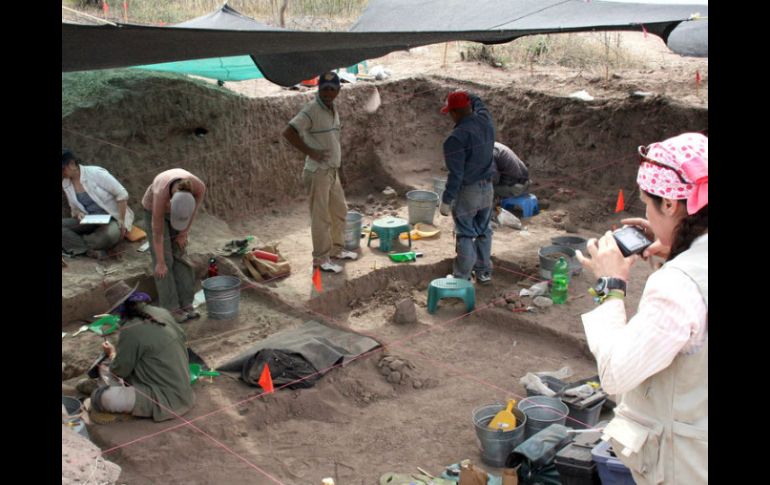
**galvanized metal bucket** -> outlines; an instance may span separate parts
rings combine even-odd
[[[516,416],[516,429],[507,431],[489,429],[488,425],[497,413],[506,408],[506,404],[493,404],[479,407],[473,410],[473,420],[482,460],[485,464],[496,467],[504,467],[507,458],[513,449],[524,441],[527,418],[524,412],[518,409],[513,409],[512,413]]]
[[[414,190],[406,193],[408,205],[409,224],[423,223],[432,224],[435,215],[438,198],[438,194],[434,192],[422,190]]]
[[[344,234],[344,248],[348,250],[357,250],[360,246],[363,214],[353,211],[348,211],[346,217],[346,224]]]
[[[518,409],[526,414],[527,418],[525,433],[525,440],[542,430],[553,424],[557,424],[564,425],[570,410],[559,398],[542,396],[533,396],[522,400],[517,404]]]
[[[234,276],[224,275],[226,276],[217,276],[205,279],[202,283],[207,309],[209,319],[221,320],[234,318],[238,315],[239,311],[240,291],[241,283],[240,279]]]
[[[446,178],[438,177],[433,177],[433,191],[438,195],[437,206],[440,204],[441,198],[445,189],[446,183],[447,182]]]

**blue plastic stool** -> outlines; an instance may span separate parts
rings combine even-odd
[[[379,239],[379,250],[386,252],[391,251],[391,243],[393,239],[397,239],[401,233],[405,232],[409,234],[408,240],[409,248],[411,248],[411,236],[409,223],[403,219],[392,217],[386,217],[373,221],[367,242],[367,247],[369,247],[371,242],[371,236],[372,232],[376,233]]]
[[[527,218],[538,214],[540,211],[537,198],[534,194],[524,194],[517,197],[510,197],[501,200],[501,207],[507,210],[511,210],[515,207],[519,207],[523,213],[522,217]]]
[[[431,281],[428,290],[428,312],[431,314],[435,313],[438,303],[440,299],[451,297],[458,297],[464,300],[468,312],[472,311],[475,306],[475,289],[472,283],[468,280],[455,278],[439,278]]]

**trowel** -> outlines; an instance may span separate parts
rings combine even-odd
[[[488,426],[489,429],[505,431],[513,431],[516,427],[516,416],[511,412],[516,401],[512,399],[508,401],[506,409],[500,411],[492,420]]]
[[[98,335],[103,337],[112,333],[117,330],[119,326],[120,316],[116,315],[108,315],[103,316],[98,320],[90,324],[87,328]]]

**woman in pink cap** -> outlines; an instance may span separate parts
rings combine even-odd
[[[642,257],[661,256],[667,261],[648,278],[636,313],[628,320],[623,299],[630,269],[639,256],[623,257],[611,233],[588,241],[587,250],[593,258],[587,259],[578,251],[578,260],[600,279],[594,289],[598,294],[599,307],[581,316],[589,346],[596,359],[603,389],[620,397],[614,418],[603,431],[618,458],[630,469],[637,484],[704,484],[708,482],[708,138],[698,133],[686,133],[639,149],[641,160],[637,178],[642,202],[646,205],[646,219],[625,219],[622,223],[640,226],[654,243],[642,253]]]

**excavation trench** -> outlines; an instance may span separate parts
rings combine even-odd
[[[62,145],[71,148],[88,164],[103,166],[125,185],[142,228],[140,199],[156,173],[179,165],[201,177],[207,184],[206,202],[191,229],[189,250],[198,281],[204,277],[207,259],[228,241],[255,234],[260,242],[276,242],[293,267],[291,276],[265,284],[243,285],[239,317],[228,321],[202,319],[185,324],[189,345],[214,368],[264,338],[312,319],[374,337],[382,347],[326,374],[313,388],[262,395],[260,390],[224,376],[196,383],[196,407],[184,418],[196,425],[138,420],[89,427],[90,436],[123,470],[120,483],[316,484],[335,473],[340,483],[374,483],[387,471],[413,472],[419,466],[437,474],[447,464],[480,457],[471,417],[475,407],[526,395],[518,380],[528,372],[571,367],[576,379],[596,375],[596,366],[586,347],[580,316],[595,307],[587,293],[592,278],[586,272],[572,279],[568,303],[531,313],[512,310],[533,305],[517,294],[539,280],[537,250],[567,231],[587,238],[601,233],[625,215],[643,215],[636,191],[637,146],[681,133],[708,129],[708,111],[655,96],[641,99],[621,96],[587,102],[511,87],[497,88],[437,77],[345,86],[336,101],[342,121],[343,182],[350,207],[366,215],[365,223],[387,214],[408,218],[404,194],[412,188],[431,189],[434,176],[445,176],[441,145],[452,125],[438,110],[449,91],[460,86],[479,93],[496,119],[497,139],[513,148],[528,164],[542,213],[525,221],[523,231],[497,227],[493,240],[494,272],[492,286],[477,286],[475,311],[468,316],[460,299],[441,299],[434,315],[427,312],[427,287],[431,280],[449,274],[454,250],[451,218],[434,217],[441,235],[412,245],[426,255],[416,263],[395,264],[374,245],[361,248],[359,261],[347,262],[342,275],[323,275],[321,294],[314,290],[310,265],[312,248],[305,191],[301,183],[301,157],[281,139],[281,130],[313,93],[254,99],[186,80],[135,77],[113,80],[109,97],[62,114]],[[121,257],[105,262],[72,259],[62,273],[62,328],[69,332],[107,308],[103,288],[122,280],[155,297],[148,254],[135,251],[140,243],[121,243]],[[62,380],[74,385],[97,357],[103,339],[89,332],[62,340]],[[638,265],[632,271],[627,308],[635,308],[649,267]],[[407,298],[415,303],[412,323],[395,323],[395,306]],[[219,258],[221,274],[236,274],[246,281],[238,259]],[[364,108],[376,88],[383,103],[374,113]],[[626,194],[626,213],[614,214],[619,189]],[[389,198],[381,193],[389,185],[399,194]]]

